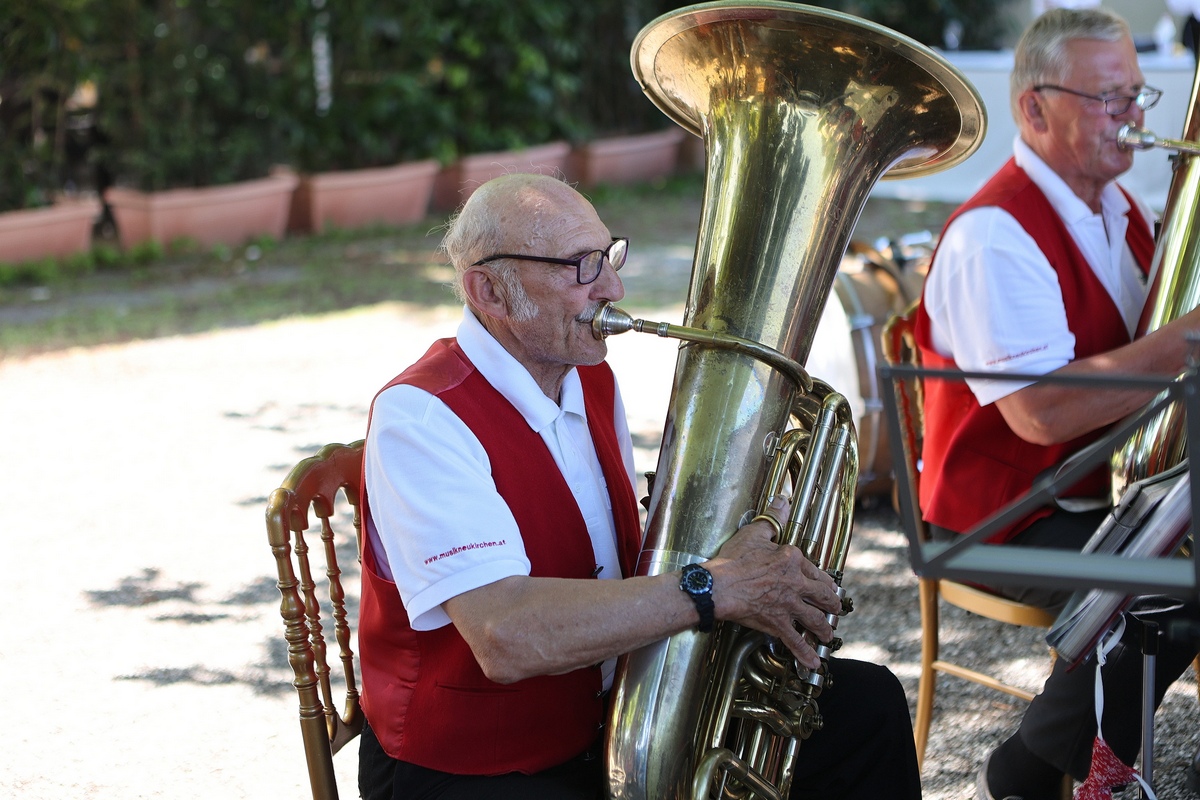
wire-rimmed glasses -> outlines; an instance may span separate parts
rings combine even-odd
[[[1111,116],[1119,116],[1127,112],[1131,106],[1135,104],[1142,110],[1148,110],[1156,106],[1163,94],[1162,90],[1149,86],[1143,86],[1136,95],[1093,95],[1058,85],[1046,84],[1041,84],[1033,87],[1034,91],[1042,91],[1048,89],[1059,91],[1097,101],[1103,103],[1105,112]]]

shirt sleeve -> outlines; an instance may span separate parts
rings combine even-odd
[[[382,392],[375,401],[364,453],[365,475],[374,530],[368,531],[387,563],[380,565],[395,582],[415,630],[431,630],[450,623],[441,603],[455,596],[512,575],[528,575],[531,568],[514,518],[495,488],[486,451],[468,427],[439,399],[415,386],[397,385]]]
[[[1057,275],[1032,238],[1009,213],[995,207],[975,208],[960,215],[943,234],[925,289],[926,310],[931,319],[932,344],[937,352],[952,359],[961,370],[978,372],[1046,374],[1064,366],[1074,358],[1075,338],[1069,328]],[[985,406],[1030,384],[1022,381],[973,379],[966,381],[980,404]]]

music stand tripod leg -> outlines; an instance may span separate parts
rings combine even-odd
[[[1142,629],[1143,674],[1142,717],[1142,754],[1141,773],[1146,785],[1153,787],[1153,750],[1155,703],[1155,679],[1156,661],[1159,649],[1159,625],[1155,622],[1141,619]],[[1142,788],[1140,795],[1143,800],[1147,800],[1146,790]]]

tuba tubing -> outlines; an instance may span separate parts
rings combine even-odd
[[[705,142],[706,177],[697,244],[682,326],[644,323],[612,308],[593,324],[597,336],[633,330],[682,339],[648,511],[645,540],[636,575],[660,574],[711,558],[733,532],[760,512],[774,493],[789,493],[793,509],[781,536],[840,582],[850,538],[858,463],[852,414],[844,397],[803,369],[850,235],[873,186],[881,178],[917,177],[959,164],[979,147],[987,121],[982,99],[962,74],[927,47],[874,23],[830,10],[767,0],[703,3],[665,14],[643,28],[632,45],[631,68],[646,94],[669,118]],[[831,678],[827,666],[811,674],[764,634],[720,622],[711,633],[685,632],[622,656],[614,684],[604,746],[609,797],[629,800],[737,795],[776,798],[787,795],[801,741],[822,726],[816,698]],[[814,644],[825,659],[837,641]]]
[[[1153,279],[1135,337],[1140,337],[1183,315],[1200,304],[1200,233],[1196,219],[1200,211],[1200,159],[1193,157],[1200,154],[1200,72],[1197,66],[1182,139],[1162,139],[1150,131],[1127,124],[1118,131],[1118,143],[1133,150],[1164,149],[1175,153],[1173,171],[1151,268]],[[1160,473],[1180,463],[1187,452],[1186,417],[1180,404],[1172,404],[1148,419],[1110,456],[1111,498],[1115,504],[1130,484]],[[1161,393],[1152,403],[1163,399]]]

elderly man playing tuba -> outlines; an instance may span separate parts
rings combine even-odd
[[[1018,41],[1011,83],[1011,106],[1019,131],[1012,159],[971,199],[950,218],[933,259],[917,320],[917,341],[926,365],[1000,374],[1172,374],[1186,367],[1189,334],[1200,328],[1198,310],[1139,339],[1131,340],[1147,297],[1147,275],[1154,249],[1151,212],[1115,180],[1132,166],[1132,152],[1117,144],[1118,130],[1127,123],[1139,124],[1161,93],[1145,83],[1127,24],[1108,11],[1053,9],[1035,20]],[[1036,476],[1091,442],[1109,426],[1152,400],[1153,390],[1097,389],[1078,385],[987,380],[960,382],[927,380],[921,506],[936,538],[951,538],[970,529],[1031,488]],[[992,753],[979,775],[979,798],[1057,799],[1065,773],[1081,781],[1089,774],[1096,728],[1094,661],[1069,672],[1061,658],[1016,732]],[[1105,505],[1082,501],[1107,494],[1108,476],[1101,473],[1073,488],[1075,505],[1041,509],[996,535],[993,541],[1048,548],[1080,549],[1108,513]],[[1141,656],[1136,640],[1112,652],[1103,671],[1105,686],[1103,736],[1123,762],[1131,765],[1139,749]],[[1194,646],[1167,642],[1158,660],[1158,699],[1193,659]],[[998,587],[1000,594],[1056,611],[1063,607],[1071,591]]]
[[[772,543],[772,525],[760,520],[739,529],[687,584],[679,573],[630,578],[641,546],[629,433],[604,341],[594,337],[589,323],[601,302],[620,300],[627,241],[613,237],[590,204],[566,183],[541,175],[511,173],[480,186],[451,223],[444,242],[465,308],[456,338],[439,341],[381,391],[372,404],[365,454],[364,552],[360,634],[364,706],[369,725],[360,750],[360,787],[363,798],[592,798],[602,796],[602,762],[595,757],[617,655],[718,619],[732,621],[776,636],[806,667],[820,663],[792,621],[826,641],[833,635],[824,614],[840,610],[833,582],[794,549]],[[803,745],[792,797],[916,798],[920,791],[907,704],[896,677],[878,665],[838,660],[838,685],[821,696],[826,726]]]

